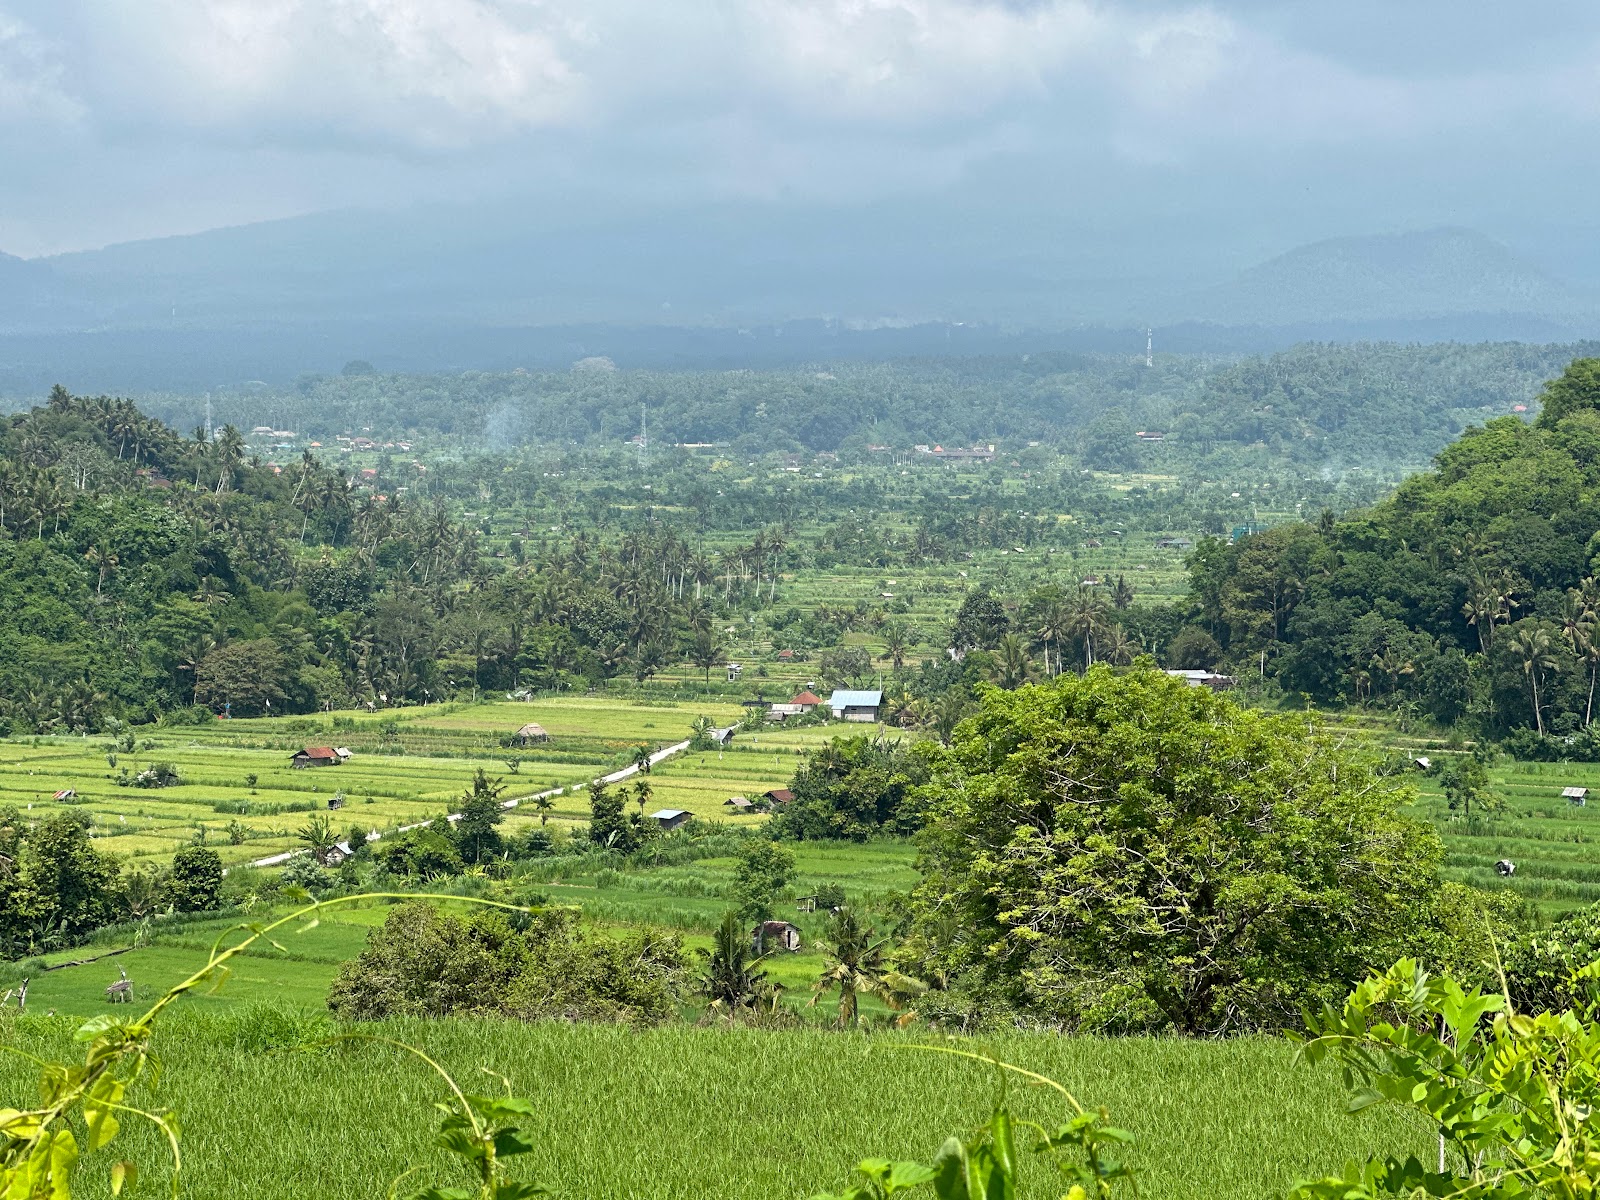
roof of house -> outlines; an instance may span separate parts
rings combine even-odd
[[[793,697],[790,703],[796,705],[819,705],[822,703],[821,699],[808,689],[805,689]]]
[[[787,803],[793,800],[793,794],[791,790],[786,788],[776,788],[763,793],[764,796],[774,801],[782,803]]]
[[[337,752],[331,747],[306,747],[296,753],[312,758],[338,758]]]
[[[1584,787],[1568,787],[1563,789],[1562,796],[1566,798],[1582,798],[1586,797],[1588,789]]]
[[[751,807],[751,803],[747,798],[740,796],[735,796],[725,801],[724,805],[739,808],[746,808]]]
[[[830,707],[836,710],[849,707],[878,707],[882,702],[882,690],[834,690],[829,702]]]
[[[662,820],[670,820],[682,816],[687,816],[691,815],[686,810],[668,809],[663,809],[649,815],[651,819]]]
[[[535,722],[530,722],[525,724],[517,730],[517,736],[527,737],[528,736],[548,736],[547,732],[542,726]]]
[[[798,927],[787,921],[775,920],[768,920],[761,923],[760,928],[763,933],[770,932],[782,932],[788,930],[800,931]]]
[[[341,747],[343,746],[334,748],[336,754],[341,757],[347,758],[352,755],[352,751],[347,747]]]

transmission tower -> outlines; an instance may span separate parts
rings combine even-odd
[[[211,394],[207,391],[206,396],[205,421],[204,429],[205,431],[205,441],[210,444],[214,439],[211,400]]]
[[[1147,339],[1146,362],[1147,368],[1153,368],[1153,331],[1147,327]]]

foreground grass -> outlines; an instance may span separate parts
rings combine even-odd
[[[385,1023],[372,1030],[426,1049],[473,1091],[498,1088],[479,1068],[503,1072],[540,1113],[530,1127],[540,1148],[526,1160],[529,1173],[561,1196],[712,1200],[804,1196],[839,1185],[861,1157],[930,1155],[948,1133],[981,1124],[996,1094],[993,1074],[976,1063],[903,1049],[931,1033],[856,1035],[679,1027],[651,1029],[450,1021]],[[293,1048],[330,1030],[304,1013],[257,1004],[229,1012],[179,1011],[156,1034],[163,1071],[147,1099],[176,1108],[184,1125],[185,1195],[255,1200],[364,1200],[386,1194],[390,1181],[410,1166],[426,1165],[416,1182],[457,1182],[431,1147],[441,1083],[424,1066],[392,1049],[366,1044]],[[1347,1117],[1336,1074],[1293,1065],[1293,1049],[1281,1040],[1096,1039],[1016,1033],[968,1044],[1063,1081],[1088,1105],[1104,1104],[1136,1136],[1143,1197],[1279,1197],[1296,1178],[1323,1173],[1373,1151],[1426,1153],[1428,1132],[1386,1112]],[[0,1042],[42,1057],[75,1061],[74,1019],[0,1018]],[[117,1146],[147,1169],[139,1193],[154,1195],[164,1185],[163,1150],[146,1131],[134,1131]],[[0,1106],[33,1094],[33,1072],[22,1059],[0,1054]],[[1061,1114],[1037,1091],[1019,1099],[1023,1115],[1049,1121]],[[90,1158],[83,1196],[105,1195],[107,1163]]]

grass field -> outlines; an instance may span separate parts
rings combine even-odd
[[[0,803],[39,813],[61,805],[51,795],[70,788],[107,849],[133,859],[166,859],[204,827],[207,842],[231,864],[259,858],[294,847],[294,831],[340,791],[346,798],[339,825],[359,823],[382,830],[428,818],[454,805],[479,767],[505,780],[508,799],[585,781],[624,764],[638,745],[659,748],[685,739],[697,715],[730,724],[743,714],[737,705],[716,700],[640,703],[600,696],[517,703],[456,704],[391,710],[376,714],[335,713],[304,717],[227,721],[196,729],[161,729],[141,734],[135,754],[116,753],[116,768],[107,760],[114,748],[107,737],[0,739]],[[728,816],[722,802],[741,788],[758,792],[785,783],[794,768],[793,750],[818,739],[816,730],[755,735],[729,752],[700,786],[680,769],[661,767],[659,805],[686,809],[708,819]],[[155,762],[172,762],[183,781],[176,787],[145,789],[117,784],[122,767],[133,774]],[[331,744],[355,751],[343,766],[296,770],[289,756],[302,746]],[[523,749],[503,749],[499,739],[531,720],[545,726],[551,741]],[[560,798],[552,817],[559,822],[588,818],[581,793]],[[523,760],[513,775],[505,759],[513,756]],[[244,840],[230,841],[230,824]]]
[[[643,1032],[607,1027],[444,1021],[381,1024],[375,1031],[424,1048],[474,1091],[500,1087],[479,1068],[501,1072],[538,1110],[530,1129],[539,1148],[519,1165],[560,1197],[626,1197],[632,1200],[800,1198],[841,1186],[860,1157],[931,1156],[945,1136],[981,1124],[996,1093],[992,1070],[971,1062],[904,1048],[928,1035],[752,1031],[677,1026]],[[163,1071],[142,1100],[175,1108],[183,1124],[185,1195],[250,1200],[372,1200],[409,1167],[426,1168],[409,1182],[464,1183],[431,1147],[443,1085],[424,1065],[388,1047],[358,1044],[296,1050],[296,1043],[332,1032],[324,1023],[258,1006],[225,1013],[179,1011],[155,1036]],[[1426,1154],[1429,1132],[1384,1111],[1348,1117],[1335,1073],[1294,1065],[1290,1046],[1272,1038],[1221,1042],[1008,1035],[982,1044],[1002,1058],[1061,1080],[1088,1105],[1104,1105],[1140,1139],[1132,1154],[1146,1200],[1278,1198],[1295,1179],[1327,1172],[1373,1151]],[[80,1054],[67,1019],[0,1018],[0,1039],[27,1053],[70,1061]],[[115,1150],[145,1168],[135,1195],[163,1195],[165,1153],[155,1137],[131,1123]],[[0,1100],[32,1094],[30,1064],[7,1054],[0,1057]],[[1012,1085],[1013,1102],[1026,1117],[1051,1121],[1066,1115],[1046,1094]],[[104,1196],[109,1155],[87,1157],[83,1196]],[[1054,1195],[1041,1170],[1030,1173],[1039,1195]]]

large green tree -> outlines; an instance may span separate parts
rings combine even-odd
[[[1119,675],[1103,667],[1011,693],[991,690],[939,759],[926,798],[924,877],[913,902],[927,962],[975,996],[1054,1024],[1088,1028],[1215,1033],[1293,1023],[1304,1003],[1337,997],[1370,967],[1391,960],[1424,918],[1441,855],[1437,836],[1399,813],[1404,797],[1299,717],[1266,715],[1148,669]]]

